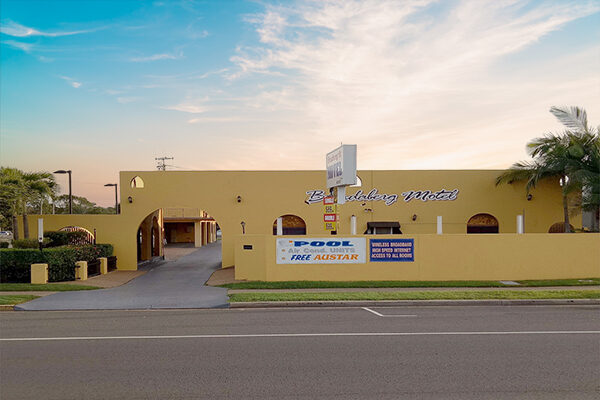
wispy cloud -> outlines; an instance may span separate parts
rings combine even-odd
[[[37,36],[54,37],[67,36],[80,34],[92,32],[99,29],[87,30],[63,31],[47,32],[41,31],[34,28],[28,27],[12,21],[8,20],[1,23],[0,26],[0,33],[11,36],[16,37],[24,37]]]
[[[116,98],[117,102],[121,104],[125,104],[129,103],[136,102],[142,99],[141,97],[132,96],[126,97],[121,96]]]
[[[267,112],[293,110],[293,122],[306,121],[299,129],[308,138],[334,142],[344,141],[363,144],[362,149],[381,159],[383,153],[396,160],[395,152],[406,152],[407,148],[433,148],[428,143],[436,138],[448,137],[455,146],[456,154],[449,157],[459,166],[466,161],[460,156],[467,147],[480,146],[482,135],[502,134],[490,124],[501,126],[504,119],[518,117],[526,106],[540,106],[540,114],[547,110],[550,90],[539,85],[526,90],[527,80],[533,77],[547,77],[557,66],[556,60],[532,61],[522,79],[512,79],[510,73],[491,68],[510,55],[520,52],[571,22],[598,12],[600,5],[596,2],[579,1],[538,3],[497,0],[485,4],[475,1],[438,2],[433,0],[345,0],[341,1],[301,1],[293,5],[266,5],[263,13],[250,16],[247,20],[255,26],[260,42],[257,46],[239,47],[231,60],[238,68],[228,75],[233,82],[252,82],[256,74],[277,76],[260,78],[280,88],[275,90],[257,89],[244,105],[245,109],[254,107]],[[433,149],[441,153],[451,151],[448,145]],[[524,130],[517,124],[511,127],[522,136]],[[593,83],[593,68],[587,68],[586,73]],[[423,152],[414,152],[414,162],[423,157]],[[490,153],[485,153],[478,161],[483,163]],[[562,77],[567,82],[575,77]],[[520,145],[530,138],[529,133]]]
[[[206,98],[196,101],[186,101],[175,105],[159,107],[163,109],[171,110],[189,113],[196,114],[208,112],[209,108],[206,104],[209,100],[208,98]]]
[[[81,87],[82,85],[82,83],[78,81],[73,78],[66,76],[60,76],[60,78],[64,80],[71,86],[76,89]]]
[[[27,53],[31,52],[34,46],[33,44],[29,43],[20,42],[12,40],[4,40],[6,41],[2,41],[2,43],[14,48],[21,50]]]
[[[134,57],[130,58],[130,61],[135,62],[146,62],[162,60],[175,60],[180,59],[184,57],[183,52],[179,52],[178,54],[170,54],[166,53],[156,54],[148,56]]]

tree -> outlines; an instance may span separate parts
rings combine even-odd
[[[2,210],[8,212],[12,221],[14,238],[18,239],[19,235],[17,221],[17,215],[22,214],[23,218],[24,237],[29,238],[29,227],[27,223],[27,209],[30,202],[35,199],[44,196],[52,196],[57,191],[58,186],[55,182],[52,174],[48,172],[24,172],[16,168],[0,167],[0,203]]]
[[[106,208],[99,206],[95,203],[88,200],[87,198],[78,196],[73,196],[73,214],[114,214],[115,212],[114,207],[110,207]],[[61,195],[56,198],[54,202],[55,206],[55,212],[58,214],[64,214],[68,213],[69,195]]]
[[[570,232],[569,213],[569,195],[575,193],[582,193],[582,199],[581,204],[584,210],[595,209],[598,215],[600,184],[600,166],[598,130],[589,126],[587,120],[587,113],[579,107],[553,107],[549,110],[562,123],[566,126],[567,130],[560,134],[549,133],[542,137],[534,139],[527,144],[527,152],[534,160],[530,162],[518,162],[514,164],[497,178],[496,185],[521,181],[525,181],[527,193],[536,186],[539,181],[545,179],[558,179],[562,187],[563,209],[565,232]]]

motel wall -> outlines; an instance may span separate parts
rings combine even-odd
[[[137,270],[136,234],[140,224],[159,209],[176,208],[194,208],[205,210],[219,225],[222,231],[222,267],[237,266],[236,236],[242,234],[242,221],[245,225],[245,235],[272,235],[274,221],[280,216],[289,214],[301,217],[306,223],[306,234],[311,235],[330,235],[324,229],[322,201],[309,204],[309,193],[325,189],[325,171],[128,171],[120,173],[120,193],[121,215],[29,215],[28,222],[33,236],[37,229],[37,219],[43,217],[45,230],[57,230],[67,226],[79,226],[97,234],[97,243],[113,243],[120,270]],[[405,236],[426,235],[436,233],[436,216],[443,216],[444,234],[439,240],[453,240],[451,234],[465,235],[469,217],[479,213],[489,213],[498,219],[500,234],[516,232],[516,215],[525,214],[525,233],[544,233],[553,223],[562,221],[561,191],[557,181],[544,181],[532,191],[533,198],[528,202],[523,184],[495,186],[495,180],[502,170],[449,170],[443,171],[358,171],[362,186],[347,188],[347,195],[355,194],[359,189],[365,194],[375,188],[379,194],[397,194],[397,200],[391,204],[374,200],[348,202],[339,207],[338,237],[350,234],[350,220],[352,215],[356,216],[358,234],[365,232],[368,221],[398,221]],[[456,200],[440,201],[403,200],[402,193],[413,190],[436,190],[459,190]],[[143,187],[132,187],[131,182],[136,176],[144,181]],[[581,217],[573,218],[572,224],[577,228],[581,227]],[[487,242],[470,235],[474,243]],[[461,257],[473,256],[461,253]]]
[[[359,235],[354,237],[366,237],[366,263],[356,264],[276,264],[277,251],[276,240],[282,238],[266,235],[237,235],[235,257],[236,263],[235,278],[241,280],[282,281],[311,280],[335,281],[378,280],[440,281],[447,280],[516,280],[581,278],[600,277],[600,234],[584,234],[489,234],[473,235],[459,234],[439,235],[435,234],[401,235]],[[369,251],[371,239],[399,239],[414,239],[414,261],[391,262],[387,261],[370,262]],[[311,241],[323,236],[306,236],[284,237],[290,240]],[[335,240],[343,240],[344,236],[337,236]]]

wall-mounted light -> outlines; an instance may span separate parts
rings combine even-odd
[[[236,199],[238,203],[241,203],[242,199],[241,196],[238,195]]]
[[[127,199],[129,203],[132,203],[133,201],[133,199],[130,195]]]
[[[530,201],[531,201],[533,197],[532,194],[528,194],[527,196],[527,200]]]
[[[417,219],[417,215],[415,214],[413,214],[411,218],[413,220],[411,221],[416,221]]]
[[[245,225],[247,224],[243,221],[240,223],[242,228],[242,233],[245,234]]]

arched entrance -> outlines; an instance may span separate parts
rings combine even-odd
[[[497,219],[493,215],[485,213],[481,213],[473,216],[468,220],[467,227],[467,234],[484,233],[499,233],[499,224]]]
[[[306,224],[304,220],[300,217],[295,215],[288,214],[281,216],[282,220],[283,235],[306,235]],[[277,218],[273,224],[273,234],[276,235],[277,233]]]
[[[175,259],[191,252],[200,247],[217,241],[217,223],[207,212],[198,208],[175,207],[159,208],[149,214],[140,222],[137,233],[137,259],[138,263],[149,261],[157,257]]]

